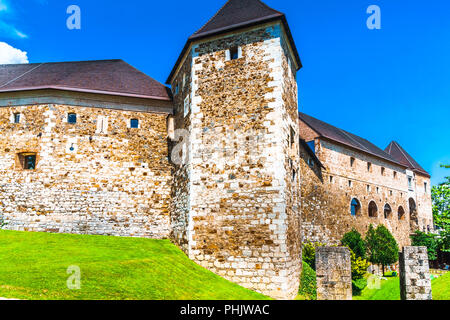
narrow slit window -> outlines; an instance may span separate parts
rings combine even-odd
[[[369,161],[367,164],[367,171],[370,172],[371,172],[372,165]]]
[[[68,115],[67,122],[70,124],[75,124],[77,121],[77,117],[76,113],[69,113]]]
[[[20,113],[15,113],[14,116],[14,123],[16,123],[16,124],[20,123],[20,119],[21,115]]]
[[[131,119],[130,122],[130,128],[139,128],[139,120],[137,119]]]
[[[355,158],[353,157],[351,157],[350,160],[350,166],[353,167],[355,162]]]

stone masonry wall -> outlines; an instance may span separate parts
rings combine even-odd
[[[301,202],[302,206],[303,236],[304,241],[338,244],[345,233],[355,228],[364,236],[370,224],[374,225],[383,224],[392,232],[400,246],[410,245],[410,232],[408,194],[406,179],[404,169],[367,155],[328,141],[320,140],[316,143],[317,155],[325,167],[322,171],[319,167],[313,167],[308,163],[309,155],[304,151],[302,152],[301,171],[302,180],[301,189],[302,195]],[[351,203],[354,198],[358,200],[361,206],[355,217],[351,213]],[[375,203],[378,211],[376,217],[369,217],[368,208],[371,201]],[[385,219],[384,208],[387,203],[392,210]],[[367,170],[367,162],[371,162],[371,171]],[[355,160],[353,166],[349,163],[352,156]],[[384,167],[384,175],[380,172]]]
[[[20,107],[2,107],[0,111],[0,211],[8,224],[5,228],[17,230],[161,238],[170,237],[169,205],[171,181],[170,166],[168,162],[166,120],[167,115],[62,105],[33,105]],[[19,161],[19,153],[37,153],[37,170],[24,170]],[[67,124],[67,114],[72,112],[77,114],[77,124]],[[129,128],[129,119],[139,119],[140,128],[136,129]],[[21,113],[20,123],[13,123],[13,113]]]
[[[399,253],[400,279],[400,291],[402,300],[432,300],[431,282],[429,268],[428,256],[426,247],[418,247],[404,246],[402,252]]]
[[[317,300],[352,300],[352,288],[351,267],[350,250],[345,247],[318,247],[316,250],[316,268],[317,290]]]
[[[190,109],[185,118],[183,112],[176,114],[177,129],[186,129],[190,131],[187,161],[185,165],[189,180],[186,190],[188,206],[186,239],[188,256],[201,265],[226,278],[243,286],[277,298],[294,298],[297,293],[301,264],[300,221],[299,210],[298,139],[291,146],[289,136],[292,130],[298,138],[295,74],[283,50],[281,25],[272,25],[212,39],[193,45],[192,54]],[[235,60],[228,60],[226,50],[239,45],[240,57]],[[176,100],[178,105],[184,100],[184,96]]]

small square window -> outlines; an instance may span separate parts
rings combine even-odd
[[[14,123],[16,123],[16,124],[20,123],[20,119],[21,115],[20,113],[15,113],[14,116]]]
[[[139,120],[137,119],[131,119],[130,122],[130,128],[139,128]]]
[[[239,48],[237,47],[233,47],[229,49],[230,53],[230,60],[235,60],[239,58]]]
[[[24,170],[35,170],[36,168],[36,153],[21,153],[17,155],[19,156],[18,157],[20,164]]]
[[[68,115],[67,122],[70,124],[75,124],[77,121],[77,117],[76,113],[69,113]]]

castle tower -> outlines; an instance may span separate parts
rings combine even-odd
[[[230,0],[198,31],[189,38],[167,82],[172,88],[176,110],[172,119],[174,132],[171,147],[171,160],[174,165],[173,202],[171,212],[172,238],[192,260],[218,274],[245,287],[279,299],[293,299],[297,294],[301,269],[301,243],[299,197],[299,140],[296,72],[301,68],[301,63],[284,14],[270,8],[258,0]]]

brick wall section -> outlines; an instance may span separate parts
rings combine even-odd
[[[298,138],[296,84],[294,75],[283,49],[280,25],[271,25],[223,36],[194,45],[192,50],[191,89],[191,109],[185,120],[177,120],[178,128],[188,129],[190,133],[189,155],[186,167],[189,173],[188,198],[187,252],[194,261],[220,275],[243,286],[277,298],[294,298],[298,290],[301,261],[299,223],[299,177],[291,171],[298,167],[298,144],[289,147],[289,126],[293,126]],[[226,50],[239,45],[242,56],[238,59],[226,61]],[[184,114],[176,114],[176,118],[182,118]]]
[[[0,140],[0,210],[8,222],[7,228],[17,230],[148,237],[155,238],[167,238],[170,232],[169,212],[171,177],[167,151],[166,115],[95,108],[76,107],[64,105],[36,105],[38,106],[6,107],[0,109],[0,129],[2,133]],[[37,170],[23,170],[17,158],[17,153],[32,152],[37,154]],[[70,111],[77,114],[77,124],[67,124],[67,115]],[[139,119],[140,129],[130,129],[128,124],[131,118]],[[12,123],[13,113],[21,113],[21,120],[19,124]],[[99,123],[100,117],[107,119],[102,127]]]
[[[429,268],[428,256],[426,247],[420,247],[404,246],[402,252],[399,253],[400,279],[401,300],[432,300],[431,282]]]
[[[352,290],[351,267],[350,252],[348,248],[344,247],[318,247],[316,250],[316,266],[317,288],[317,300],[352,300]]]

